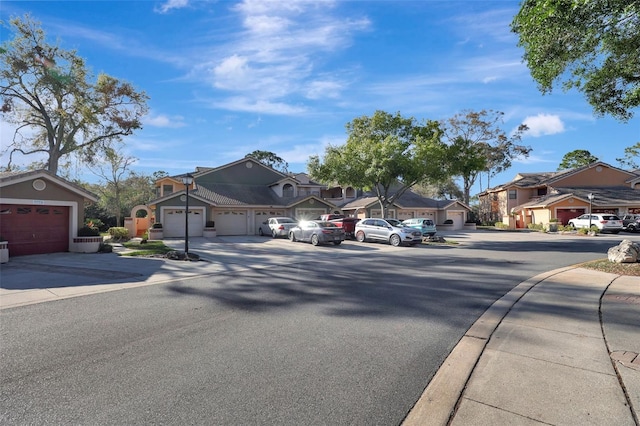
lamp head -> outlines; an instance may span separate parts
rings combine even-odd
[[[191,185],[193,182],[193,177],[190,173],[186,173],[188,174],[182,176],[182,181],[185,186]]]

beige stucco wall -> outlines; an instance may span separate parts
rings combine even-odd
[[[568,176],[553,183],[554,187],[597,187],[620,186],[630,186],[624,182],[632,176],[621,171],[604,166],[597,166],[592,168],[586,169],[578,173]]]

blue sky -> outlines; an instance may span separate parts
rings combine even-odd
[[[466,109],[491,109],[505,112],[504,129],[508,132],[524,122],[531,128],[522,142],[534,148],[529,158],[515,161],[512,168],[490,180],[491,186],[511,180],[517,172],[555,171],[565,153],[584,148],[604,161],[617,166],[616,157],[623,157],[624,149],[640,140],[640,116],[625,124],[608,117],[596,118],[581,94],[557,89],[551,94],[541,95],[522,61],[522,52],[508,26],[518,9],[519,1],[257,1],[211,1],[172,0],[166,1],[3,1],[0,10],[2,20],[28,12],[41,23],[51,42],[58,40],[64,49],[76,49],[94,73],[102,72],[130,82],[149,95],[150,114],[144,119],[144,129],[125,139],[126,153],[138,159],[132,169],[150,174],[160,169],[174,175],[192,170],[197,166],[214,167],[234,161],[257,149],[274,152],[288,162],[290,171],[305,171],[308,156],[323,153],[326,144],[342,144],[346,140],[345,123],[379,109],[421,119],[443,120]],[[94,182],[99,178],[77,167],[70,176]],[[11,129],[0,123],[3,147],[11,136]],[[476,184],[474,194],[488,185],[484,176],[482,184]],[[2,41],[11,36],[3,28]]]

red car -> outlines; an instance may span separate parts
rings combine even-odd
[[[355,229],[356,223],[361,219],[352,217],[342,217],[344,218],[330,220],[330,222],[335,224],[337,226],[343,228],[345,233],[347,237],[353,239],[355,235]]]

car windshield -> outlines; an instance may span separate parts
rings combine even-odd
[[[281,218],[277,220],[279,221],[277,222],[282,223],[296,223],[293,219],[285,218]]]
[[[403,226],[401,222],[399,220],[393,219],[385,219],[390,225],[396,227]]]
[[[603,215],[603,219],[606,220],[619,220],[619,218],[617,216],[613,215]]]

